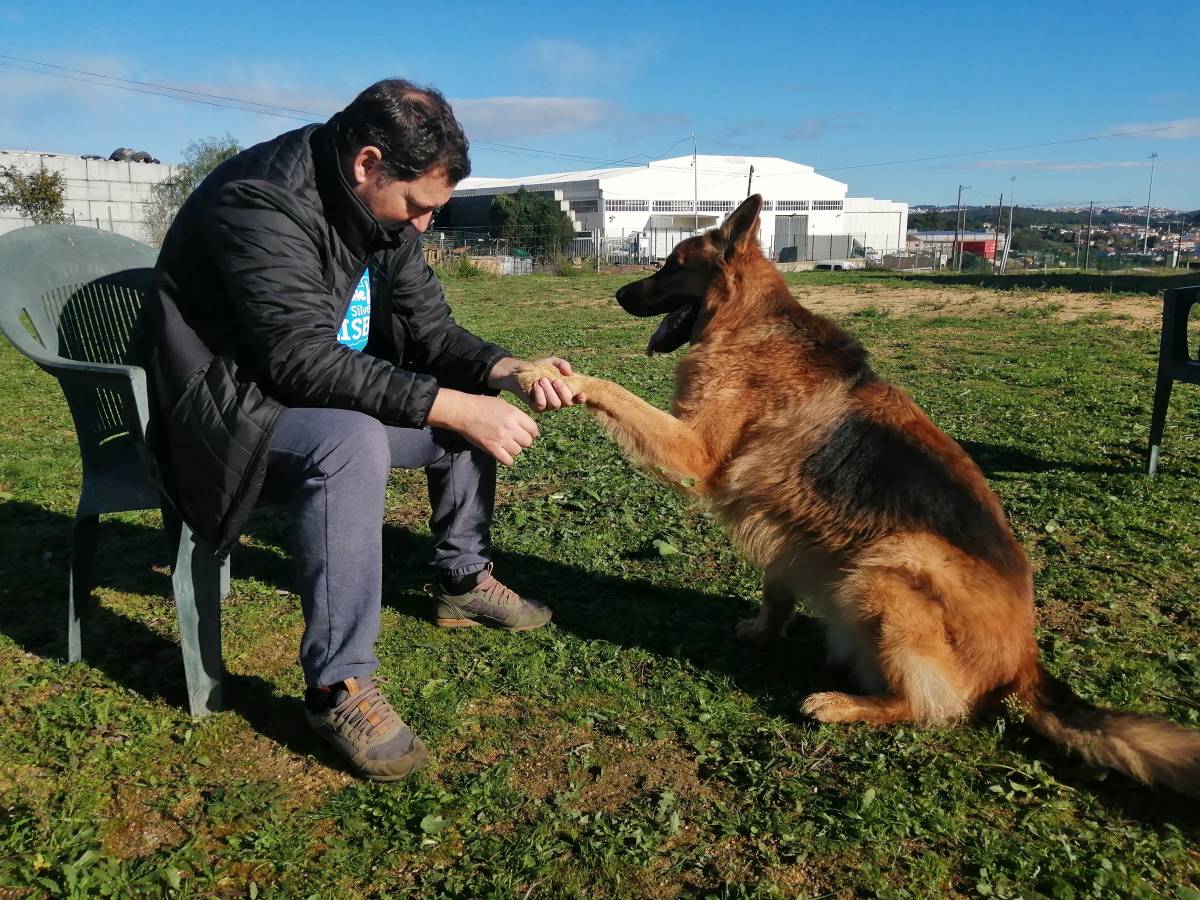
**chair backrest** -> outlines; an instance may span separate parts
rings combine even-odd
[[[22,228],[0,237],[0,330],[23,352],[47,369],[57,358],[84,363],[140,365],[141,357],[138,322],[156,255],[154,249],[123,236],[82,226],[59,225]],[[71,378],[52,370],[58,376],[74,420],[86,475],[129,466],[129,455],[142,456],[140,415],[129,400],[130,394],[89,382],[87,375]]]
[[[1200,284],[1168,289],[1164,292],[1164,315],[1160,351],[1172,364],[1185,366],[1190,362],[1194,368],[1195,359],[1189,354],[1188,324],[1191,310],[1200,300]]]
[[[136,364],[129,355],[136,351],[135,326],[157,253],[151,247],[114,233],[72,225],[50,225],[19,229],[0,238],[0,326],[7,335],[24,313],[40,344],[51,354],[79,361]]]

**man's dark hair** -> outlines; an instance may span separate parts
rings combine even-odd
[[[353,155],[367,145],[378,147],[382,154],[382,169],[389,176],[405,182],[417,178],[436,167],[445,167],[450,183],[457,183],[470,174],[467,139],[450,106],[441,93],[430,87],[421,87],[404,79],[385,79],[363,90],[338,116],[339,132],[343,151]]]

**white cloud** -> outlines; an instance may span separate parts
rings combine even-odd
[[[1157,140],[1178,140],[1200,138],[1200,118],[1188,118],[1155,122],[1137,123],[1115,126],[1102,133],[1106,135],[1125,135],[1132,132],[1137,132],[1127,136]]]
[[[555,76],[568,79],[587,79],[595,76],[599,68],[599,58],[595,50],[573,41],[550,39],[540,39],[533,42],[531,55],[533,63]]]
[[[648,36],[627,34],[623,35],[621,41],[598,49],[573,40],[554,38],[539,38],[516,48],[513,60],[520,70],[535,70],[542,75],[541,81],[551,80],[555,89],[568,90],[588,85],[602,84],[610,88],[614,85],[625,85],[637,79],[647,64],[658,55],[657,43]]]
[[[618,118],[621,114],[619,107],[607,100],[587,97],[534,97],[510,96],[472,99],[454,99],[450,101],[469,138],[477,140],[508,140],[549,135],[559,135],[593,130]]]
[[[829,116],[815,116],[803,118],[795,122],[783,134],[784,139],[795,141],[813,140],[823,136],[828,130],[851,128],[854,124],[853,120],[862,117],[861,113],[852,112],[850,113],[836,113]]]

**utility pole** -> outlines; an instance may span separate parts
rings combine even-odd
[[[1000,270],[1000,274],[1003,275],[1005,271],[1013,234],[1013,216],[1015,204],[1015,186],[1016,176],[1011,176],[1010,179],[1012,186],[1010,193],[1009,216],[1009,221],[1004,250],[1001,262]]]
[[[958,194],[956,204],[955,238],[952,248],[952,259],[954,263],[956,271],[961,271],[961,250],[960,227],[960,221],[962,213],[961,197],[964,187],[969,188],[969,186],[958,185]]]
[[[1004,195],[1001,193],[998,206],[998,213],[994,229],[994,233],[996,236],[996,249],[999,245],[999,237],[1004,206]],[[994,248],[991,271],[995,274],[997,263],[996,252]]]
[[[692,133],[694,149],[693,147],[694,190],[693,204],[694,214],[694,232],[698,234],[698,157],[696,132]]]
[[[749,172],[746,197],[748,198],[751,193],[752,177],[753,179],[754,168],[753,164],[751,164]]]
[[[1148,194],[1146,209],[1146,221],[1143,245],[1143,254],[1147,254],[1150,219],[1150,211],[1153,181],[1153,177],[1155,164],[1158,154],[1154,152],[1149,157],[1151,161]]]
[[[1090,251],[1092,236],[1092,226],[1094,205],[1094,201],[1089,201],[1089,213],[1087,231],[1087,239],[1085,252],[1084,269],[1085,273],[1088,270],[1090,262]]]

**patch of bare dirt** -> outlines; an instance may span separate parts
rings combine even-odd
[[[827,315],[842,316],[869,308],[886,310],[890,314],[904,316],[963,316],[999,315],[1016,310],[1043,308],[1055,321],[1069,321],[1099,314],[1112,317],[1114,322],[1132,328],[1159,327],[1161,320],[1161,300],[1149,295],[1128,296],[1064,291],[1004,291],[933,287],[926,288],[908,287],[898,289],[884,285],[860,284],[856,285],[789,285],[789,291],[807,308]]]
[[[145,857],[165,847],[173,847],[181,843],[187,836],[179,824],[153,808],[154,795],[149,789],[119,785],[112,805],[112,816],[108,821],[103,840],[104,847],[107,852],[122,859],[128,859]]]

